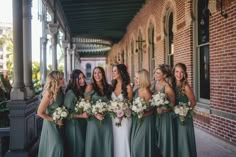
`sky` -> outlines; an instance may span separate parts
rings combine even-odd
[[[38,19],[38,1],[40,0],[32,0],[32,36],[32,60],[34,61],[38,61],[39,63],[40,57],[40,46],[41,28],[41,23]],[[0,0],[0,22],[7,23],[12,23],[12,0]]]
[[[12,22],[12,0],[0,0],[0,22]]]

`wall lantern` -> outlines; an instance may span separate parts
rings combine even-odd
[[[146,48],[146,45],[145,40],[137,40],[136,41],[138,44],[139,45],[140,43],[142,48]],[[137,54],[140,50],[139,46],[138,49],[137,47],[135,51]],[[143,42],[144,44],[145,45],[142,44]]]
[[[220,3],[221,11],[221,15],[225,18],[229,17],[228,16],[228,14],[224,12],[223,11],[223,0],[220,0],[221,5]]]

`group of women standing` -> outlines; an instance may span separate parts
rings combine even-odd
[[[172,103],[178,105],[178,102],[190,102],[192,108],[197,104],[192,91],[187,81],[186,65],[179,63],[173,68],[173,78],[171,68],[167,65],[163,64],[158,66],[155,71],[155,82],[151,88],[148,70],[142,69],[135,74],[135,89],[131,86],[130,77],[124,64],[119,64],[114,66],[112,72],[113,79],[111,85],[107,82],[104,69],[101,67],[94,68],[90,84],[86,85],[85,76],[79,69],[72,72],[64,97],[61,88],[64,85],[63,74],[57,71],[53,71],[48,75],[44,90],[42,99],[37,112],[39,116],[44,119],[39,148],[38,156],[41,157],[130,157],[196,157],[196,148],[193,121],[190,117],[183,126],[178,120],[173,118],[173,108],[169,108],[165,110],[160,109],[156,109],[152,107],[145,111],[142,123],[135,117],[121,119],[121,127],[115,126],[116,119],[107,114],[103,115],[98,113],[92,116],[85,112],[82,114],[74,114],[73,111],[78,100],[81,98],[94,102],[100,100],[107,102],[111,100],[116,101],[127,101],[132,102],[135,98],[139,97],[147,101],[151,100],[153,94],[160,92],[164,93],[168,96],[168,100]],[[52,114],[54,109],[63,105],[71,112],[70,119],[63,121],[53,121]],[[102,125],[99,124],[102,119]]]

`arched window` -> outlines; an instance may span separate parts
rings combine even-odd
[[[132,40],[131,43],[131,79],[133,83],[134,81],[134,69],[135,71],[134,66],[134,40]]]
[[[154,27],[152,23],[151,23],[148,30],[148,35],[149,51],[149,62],[150,60],[149,64],[150,78],[153,78],[153,72],[155,68],[155,59],[154,44]]]
[[[168,64],[172,67],[173,67],[174,63],[174,45],[173,41],[174,37],[173,30],[173,14],[172,12],[168,12],[167,16],[167,20],[165,21],[167,21],[165,31],[166,29],[166,37],[165,41],[166,45],[167,63]]]
[[[121,60],[120,63],[124,64],[124,51],[123,49],[120,55]]]
[[[196,61],[197,67],[196,65],[197,85],[197,93],[198,101],[205,103],[209,103],[210,95],[210,82],[209,75],[210,69],[209,71],[210,66],[209,61],[209,16],[208,1],[204,0],[198,0],[197,5],[197,10],[196,8],[197,14],[197,19],[195,27],[196,37],[197,41],[196,42],[196,56],[195,54]]]
[[[146,42],[142,39],[142,35],[140,30],[139,32],[138,39],[136,42],[138,43],[138,61],[139,69],[142,69],[143,55],[143,42]]]
[[[129,62],[128,61],[128,46],[126,46],[126,52],[125,56],[127,56],[125,58],[126,62],[125,63],[127,67]]]
[[[87,79],[91,79],[92,70],[91,65],[92,64],[88,63],[86,65],[86,77]]]

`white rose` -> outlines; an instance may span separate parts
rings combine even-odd
[[[180,111],[178,107],[175,107],[174,112],[177,114],[179,114]]]
[[[63,116],[65,119],[68,115],[68,113],[64,111],[61,113],[62,118]]]

